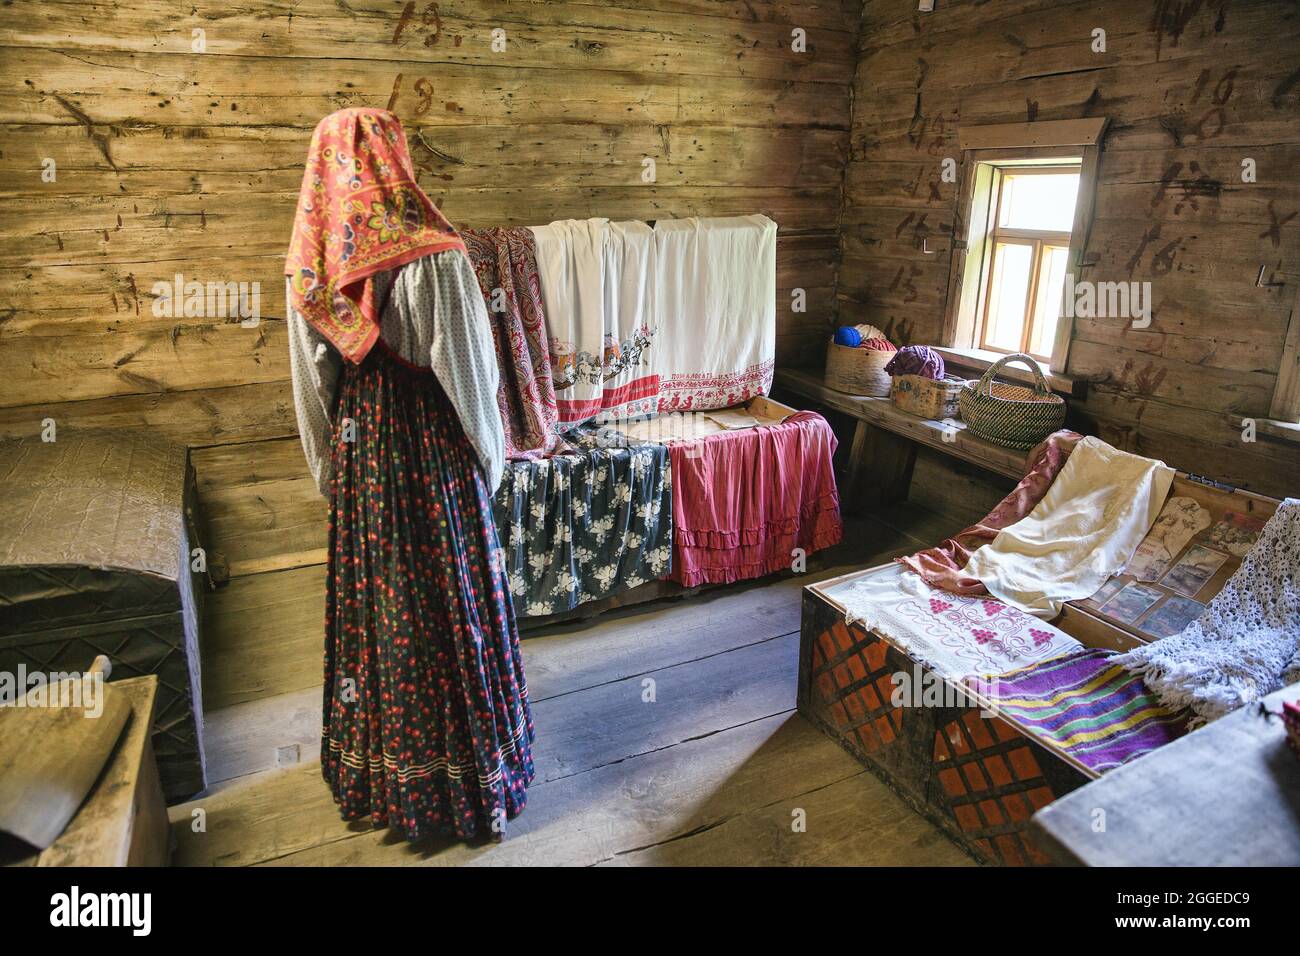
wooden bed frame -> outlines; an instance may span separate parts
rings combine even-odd
[[[883,564],[805,587],[803,596],[797,709],[982,863],[1041,866],[1051,862],[1028,822],[1036,811],[1100,776],[1070,756],[1044,742],[1013,717],[997,712],[995,704],[968,687],[925,666],[894,641],[845,620],[845,607],[828,594],[835,586],[888,566]],[[1148,641],[1139,627],[1114,620],[1086,601],[1071,602],[1053,623],[1086,646],[1123,651]],[[1276,509],[1278,501],[1179,473],[1169,494],[1193,498],[1210,512],[1212,523],[1229,510],[1265,518]],[[894,674],[902,672],[944,689],[942,706],[893,706]],[[1234,558],[1221,567],[1196,596],[1209,601],[1240,563]]]

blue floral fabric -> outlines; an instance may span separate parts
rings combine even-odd
[[[672,536],[671,509],[671,473],[667,446],[655,443],[625,445],[606,441],[593,425],[569,432],[566,437],[579,448],[578,454],[558,455],[547,459],[510,462],[494,500],[494,512],[516,612],[521,617],[546,615],[571,610],[585,602],[600,599],[666,576],[671,570]]]

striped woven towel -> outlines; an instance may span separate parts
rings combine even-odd
[[[989,678],[985,688],[1001,712],[1020,721],[1034,734],[1096,772],[1105,772],[1185,735],[1190,715],[1187,710],[1171,710],[1162,705],[1139,677],[1112,661],[1117,652],[1103,649],[1083,649]]]

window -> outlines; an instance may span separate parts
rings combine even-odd
[[[1270,412],[1271,418],[1291,426],[1283,433],[1293,440],[1300,440],[1296,427],[1300,425],[1300,291],[1298,291],[1291,311]]]
[[[954,227],[953,256],[942,345],[978,367],[1009,353],[1023,352],[1034,356],[1063,382],[1073,328],[1061,314],[1065,282],[1071,274],[1077,278],[1090,227],[1100,144],[1107,122],[1104,118],[964,128],[958,134],[962,153],[958,215]]]
[[[989,233],[989,268],[982,288],[977,347],[1000,353],[1023,352],[1049,364],[1060,313],[1079,181],[1078,163],[1047,166],[997,166],[993,168],[991,196],[994,206]]]

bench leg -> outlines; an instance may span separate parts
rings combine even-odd
[[[847,494],[841,496],[842,509],[849,512],[857,512],[874,507],[893,504],[907,498],[916,457],[916,444],[908,439],[860,420],[856,426],[850,452],[850,467]]]

